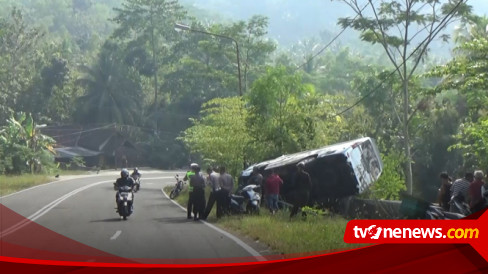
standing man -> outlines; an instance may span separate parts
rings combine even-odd
[[[272,173],[267,178],[265,184],[265,191],[267,203],[268,208],[272,214],[276,214],[274,213],[279,209],[278,204],[278,198],[280,191],[280,187],[283,183],[283,181],[275,171],[275,169],[272,169]]]
[[[470,184],[474,178],[473,173],[466,173],[464,178],[456,180],[452,185],[451,190],[450,212],[456,213],[460,213],[464,215],[469,215],[468,209],[464,210],[468,202],[468,191]]]
[[[252,174],[248,181],[248,185],[251,184],[252,184],[256,185],[260,187],[261,195],[261,197],[264,197],[264,186],[263,182],[264,182],[263,176],[259,173],[259,168],[256,166],[254,166],[253,169]]]
[[[194,204],[193,199],[194,201],[193,194],[193,187],[190,185],[189,184],[188,191],[189,195],[188,199],[187,208],[187,218],[190,219],[192,218],[191,214],[193,210]],[[188,171],[183,179],[185,181],[191,180],[189,179],[196,174],[195,171],[197,169],[198,165],[199,164],[193,163],[190,166],[190,171]]]
[[[222,209],[221,200],[223,199],[219,199],[219,197],[221,190],[219,183],[219,173],[218,173],[213,169],[209,167],[207,170],[208,175],[207,180],[207,184],[211,187],[211,191],[207,205],[205,210],[204,219],[208,219],[207,218],[210,213],[215,202],[217,202],[217,213],[216,211],[217,218],[221,218],[222,214]]]
[[[193,206],[194,220],[197,221],[204,218],[205,204],[205,181],[203,177],[200,172],[200,168],[198,165],[192,170],[196,173],[190,177],[190,185],[193,189]]]
[[[312,186],[310,175],[304,169],[304,164],[305,163],[301,162],[297,164],[297,172],[294,179],[295,193],[295,198],[294,205],[292,209],[290,214],[290,218],[297,214],[298,210],[303,207],[307,205],[309,199]],[[302,216],[306,216],[306,212],[302,212]]]
[[[449,202],[451,198],[451,193],[452,181],[451,177],[446,173],[448,172],[442,172],[439,177],[440,177],[441,181],[441,185],[438,191],[438,197],[437,201],[440,207],[447,211],[449,210]]]
[[[482,196],[482,186],[484,186],[484,180],[483,182],[484,175],[482,171],[478,170],[474,172],[474,181],[470,184],[468,192],[469,194],[469,202],[471,213],[474,213],[484,208],[484,200]]]
[[[220,169],[219,184],[221,188],[221,194],[220,196],[222,208],[222,212],[228,214],[230,207],[230,196],[233,191],[234,185],[234,181],[231,175],[227,173],[226,174],[226,170],[225,166],[221,166]]]

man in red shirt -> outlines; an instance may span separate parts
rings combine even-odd
[[[278,198],[280,191],[280,187],[283,183],[283,181],[275,171],[273,168],[271,175],[266,179],[265,186],[265,192],[267,200],[268,208],[273,215],[278,209]]]

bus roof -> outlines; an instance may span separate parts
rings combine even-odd
[[[288,165],[293,164],[310,159],[321,158],[327,155],[337,154],[345,152],[349,148],[356,145],[372,139],[368,137],[357,139],[340,143],[322,147],[321,148],[305,151],[300,152],[292,154],[284,155],[274,159],[258,163],[250,167],[242,173],[246,175],[251,173],[253,167],[256,166],[260,168],[265,166],[265,170],[267,170]]]

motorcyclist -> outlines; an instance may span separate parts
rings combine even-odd
[[[140,179],[142,175],[139,171],[137,167],[136,166],[130,176],[131,177],[133,178],[135,184],[139,184],[135,187],[134,191],[138,191],[140,187]]]
[[[134,186],[134,180],[133,178],[129,176],[129,171],[125,168],[121,170],[121,177],[116,180],[115,184],[118,190],[119,189],[122,187],[127,186],[131,188],[131,191]],[[118,208],[118,193],[116,193],[116,204]]]
[[[142,175],[139,171],[137,167],[135,168],[134,169],[130,176],[133,178],[135,179],[133,180],[139,179]]]

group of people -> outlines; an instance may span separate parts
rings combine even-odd
[[[485,184],[485,174],[480,170],[478,170],[473,173],[469,172],[465,174],[464,178],[457,179],[453,182],[452,178],[446,172],[440,173],[441,185],[438,196],[438,203],[444,210],[465,215],[479,211],[488,206],[487,202],[488,190],[488,185]]]
[[[307,205],[310,197],[310,193],[312,189],[312,182],[309,173],[305,171],[305,165],[303,162],[299,162],[296,166],[296,171],[291,180],[291,184],[293,185],[293,196],[290,200],[294,203],[290,213],[290,218],[294,216],[298,213],[299,209]],[[279,199],[281,186],[283,185],[283,179],[277,174],[275,169],[271,169],[271,173],[264,181],[264,195],[266,198],[268,208],[272,214],[275,214],[279,209],[278,203]],[[261,182],[263,182],[263,176],[259,173],[257,168],[254,168],[252,176],[249,181],[256,184],[257,179],[252,179],[256,177],[261,178]],[[302,212],[302,216],[306,216],[306,212]]]
[[[217,204],[217,218],[221,218],[225,214],[226,214],[230,206],[230,194],[232,193],[234,186],[234,181],[231,175],[226,172],[225,166],[221,166],[218,171],[216,169],[208,168],[207,171],[208,175],[205,179],[198,164],[194,163],[190,165],[191,170],[187,172],[183,180],[185,181],[189,181],[189,196],[187,208],[187,215],[188,219],[192,219],[191,215],[193,212],[193,219],[197,220],[201,219],[206,220],[211,210],[215,203]],[[210,185],[211,191],[208,202],[207,204],[205,200],[205,186]]]
[[[183,180],[189,182],[189,198],[187,208],[187,218],[197,220],[201,219],[206,220],[215,204],[216,204],[216,217],[221,218],[224,214],[229,214],[230,204],[230,196],[233,192],[234,186],[234,181],[231,175],[226,172],[226,168],[222,166],[218,169],[209,167],[207,170],[207,176],[203,175],[198,164],[194,163],[190,165],[191,170],[187,172]],[[248,185],[252,184],[260,187],[262,196],[266,198],[266,206],[273,215],[279,210],[279,202],[280,191],[284,181],[274,169],[264,178],[257,167],[254,167],[251,175],[246,183]],[[294,194],[292,198],[293,206],[290,213],[290,218],[296,215],[301,207],[307,206],[312,188],[312,181],[310,175],[305,170],[305,164],[301,162],[296,165],[296,171],[292,179],[292,183],[294,187]],[[207,204],[205,200],[205,186],[209,186],[211,190]],[[303,211],[301,215],[307,215]]]

